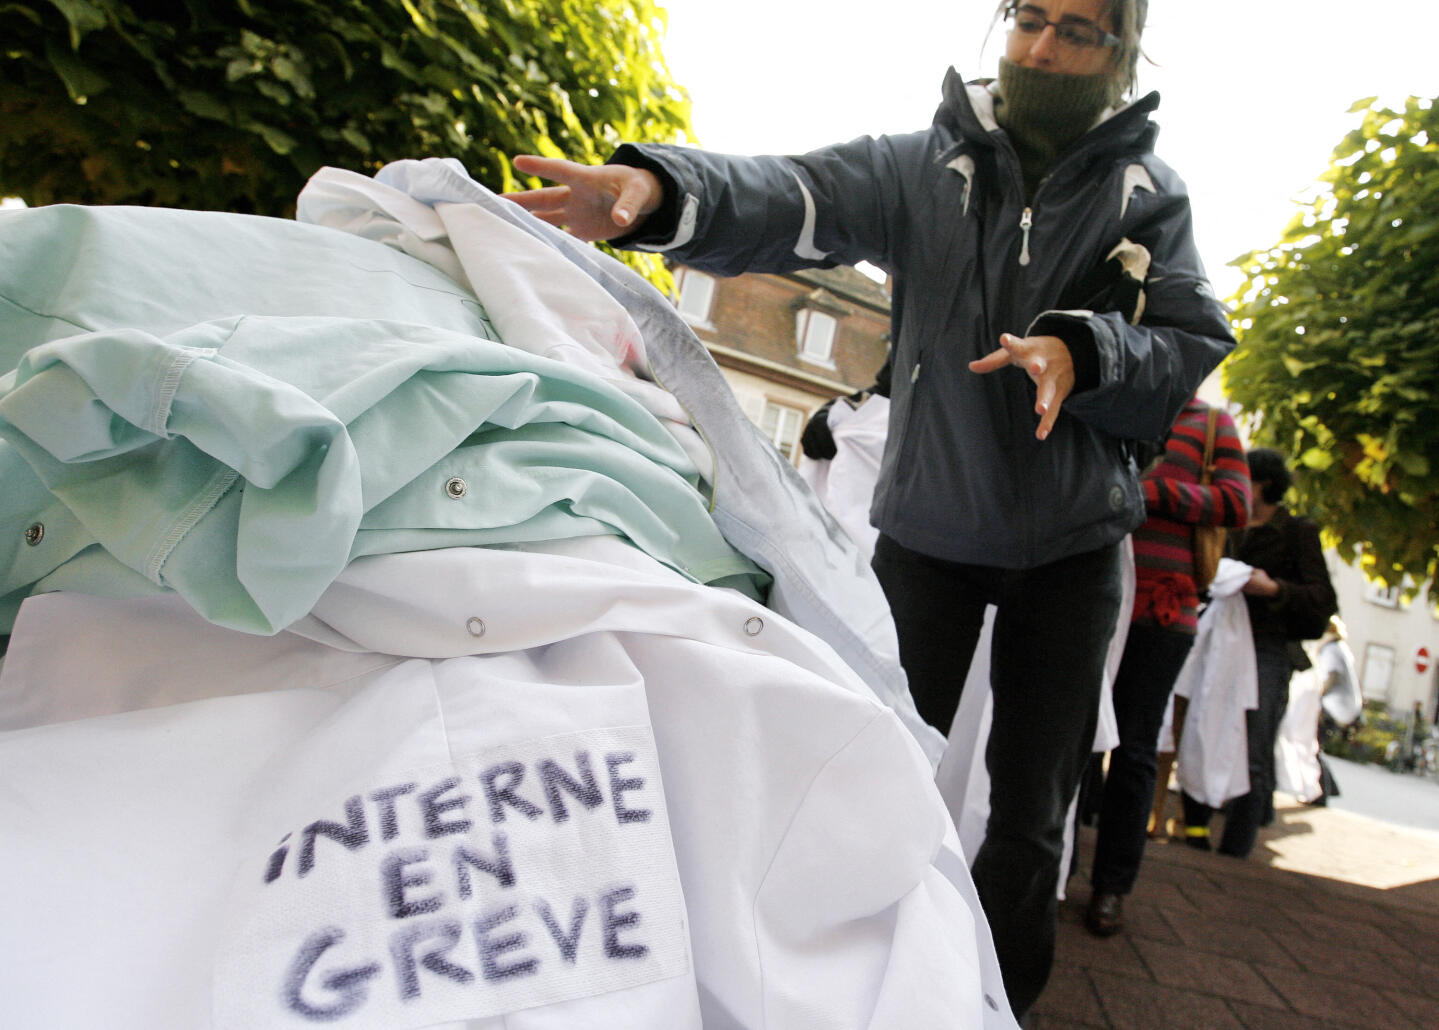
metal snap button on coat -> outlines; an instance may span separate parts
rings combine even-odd
[[[1109,494],[1109,501],[1111,508],[1117,511],[1122,510],[1124,506],[1125,500],[1124,492],[1122,488],[1118,486],[1113,486]]]
[[[38,545],[43,539],[45,531],[43,524],[39,523],[35,523],[26,528],[24,535],[24,539],[28,545],[33,546]]]
[[[467,484],[461,477],[452,477],[445,483],[445,491],[450,498],[457,499],[464,497],[467,492]]]
[[[744,625],[744,630],[747,635],[752,636],[758,635],[764,629],[764,623],[762,619],[756,616],[747,620]]]
[[[467,620],[466,627],[469,633],[476,638],[483,637],[486,631],[486,626],[484,620],[478,617],[472,617]]]

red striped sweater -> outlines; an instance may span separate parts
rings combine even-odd
[[[1135,621],[1155,622],[1172,630],[1192,634],[1196,631],[1198,602],[1193,577],[1193,538],[1195,525],[1243,526],[1247,522],[1252,497],[1246,455],[1230,415],[1219,409],[1210,483],[1202,487],[1199,482],[1210,406],[1195,398],[1186,405],[1169,433],[1162,457],[1144,474],[1141,483],[1150,517],[1132,536],[1136,570]]]

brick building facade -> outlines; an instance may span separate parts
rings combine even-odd
[[[752,274],[723,279],[679,265],[674,269],[679,310],[705,344],[730,383],[743,410],[793,463],[798,461],[800,432],[811,414],[828,400],[870,386],[883,362],[888,344],[890,305],[885,287],[848,266],[781,274]]]

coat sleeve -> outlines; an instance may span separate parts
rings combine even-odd
[[[611,241],[618,247],[662,252],[691,267],[726,276],[750,272],[779,272],[869,261],[888,270],[908,191],[926,172],[925,133],[877,138],[866,137],[799,156],[741,157],[661,144],[624,144],[609,161],[647,168],[659,177],[666,190],[665,204],[636,233]]]
[[[1146,475],[1140,480],[1148,511],[1179,522],[1202,526],[1242,527],[1247,523],[1251,504],[1251,483],[1244,451],[1232,418],[1220,410],[1217,414],[1211,482],[1203,485],[1192,479],[1166,475]],[[1194,420],[1189,434],[1171,433],[1165,447],[1174,462],[1161,464],[1160,470],[1202,460],[1204,436],[1207,430],[1207,414]],[[1198,428],[1197,442],[1191,433]]]
[[[1148,259],[1139,313],[1133,315],[1123,310],[1046,312],[1029,328],[1030,335],[1051,334],[1062,337],[1076,353],[1076,368],[1093,370],[1087,383],[1082,377],[1062,409],[1115,437],[1140,440],[1161,438],[1206,376],[1236,345],[1223,307],[1214,296],[1194,243],[1189,199],[1182,181],[1161,161],[1148,157],[1124,167],[1116,178],[1121,215],[1115,246],[1127,240],[1142,247]]]
[[[1324,559],[1318,526],[1306,519],[1291,518],[1285,528],[1289,553],[1289,577],[1274,576],[1280,591],[1269,603],[1280,614],[1294,639],[1312,639],[1318,637],[1329,617],[1337,611],[1337,599]]]

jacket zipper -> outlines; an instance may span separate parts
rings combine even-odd
[[[1031,261],[1029,246],[1030,230],[1032,226],[1032,208],[1027,206],[1023,211],[1020,218],[1019,226],[1023,233],[1021,250],[1018,261],[1021,266],[1027,266]]]

